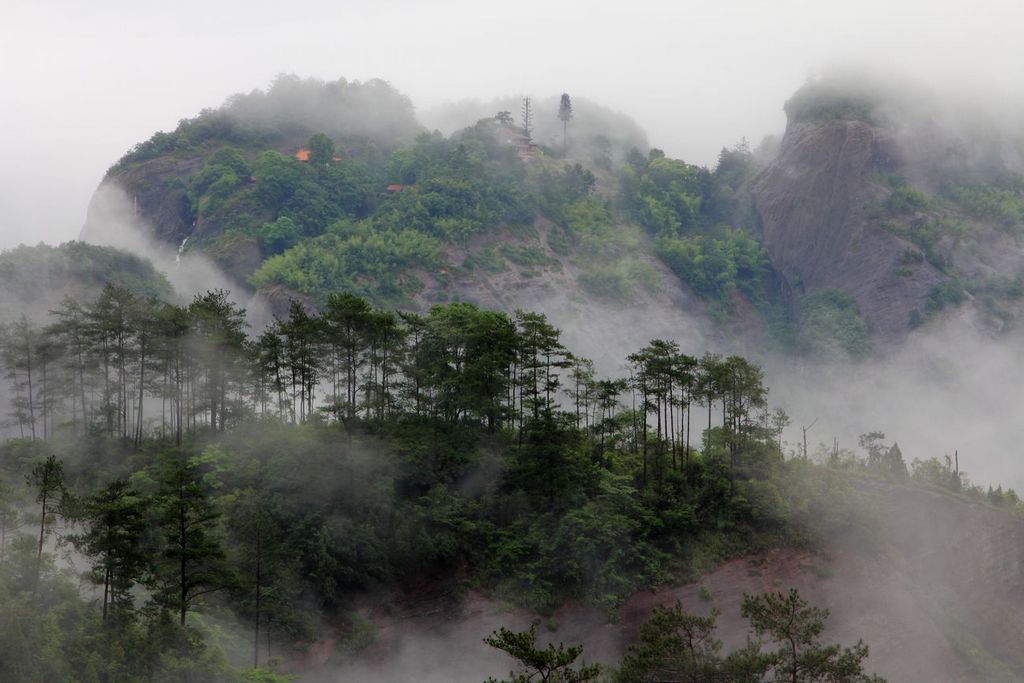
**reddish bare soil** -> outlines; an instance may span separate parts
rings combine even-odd
[[[825,637],[850,646],[861,637],[870,647],[869,669],[892,681],[1024,681],[1024,520],[984,504],[971,502],[937,491],[873,482],[855,484],[870,499],[881,531],[865,535],[853,533],[815,554],[783,548],[726,563],[697,582],[636,594],[620,608],[613,623],[604,612],[576,604],[565,605],[548,620],[506,606],[474,590],[461,590],[459,580],[431,581],[364,601],[359,612],[375,625],[375,641],[350,662],[336,654],[326,658],[322,647],[318,664],[302,680],[341,682],[421,681],[427,683],[478,683],[489,675],[504,676],[513,663],[486,646],[481,639],[500,626],[520,629],[537,620],[542,638],[584,644],[587,658],[614,663],[655,606],[680,600],[690,611],[704,613],[716,606],[721,612],[718,633],[727,646],[744,642],[746,626],[739,613],[743,594],[796,587],[808,601],[832,610]]]

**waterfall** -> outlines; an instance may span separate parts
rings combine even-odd
[[[176,261],[176,266],[180,266],[181,256],[189,239],[189,236],[186,236],[181,243],[177,252]]]

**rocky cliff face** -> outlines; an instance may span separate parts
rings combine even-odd
[[[879,338],[897,338],[908,330],[912,310],[923,310],[929,292],[949,277],[926,261],[909,277],[900,274],[899,267],[906,254],[919,252],[918,247],[886,230],[869,219],[867,208],[884,200],[890,191],[878,182],[879,175],[899,168],[900,153],[896,144],[881,128],[863,120],[834,119],[821,122],[794,122],[788,127],[777,158],[752,183],[752,194],[765,245],[773,265],[786,284],[793,304],[803,295],[826,289],[842,290],[853,298]]]
[[[777,154],[754,179],[731,186],[741,207],[731,219],[715,214],[684,236],[700,240],[700,231],[725,221],[742,230],[758,230],[770,260],[773,306],[777,282],[789,307],[788,320],[772,311],[797,349],[812,354],[837,349],[858,358],[891,342],[901,341],[912,328],[958,311],[969,324],[989,330],[1006,329],[1024,316],[1024,143],[969,118],[954,124],[923,99],[865,84],[809,83],[786,104],[790,120]],[[128,222],[174,253],[188,238],[187,251],[201,252],[242,289],[251,289],[250,278],[271,254],[254,232],[281,213],[253,197],[261,173],[248,169],[265,149],[274,149],[289,157],[305,144],[309,126],[297,132],[279,125],[270,132],[242,127],[234,114],[205,114],[139,146],[112,168],[93,201],[82,240],[126,246],[117,226]],[[470,253],[447,244],[448,266],[440,273],[401,273],[426,284],[413,303],[421,307],[456,298],[499,308],[575,308],[578,312],[562,318],[570,328],[603,303],[579,288],[573,253],[552,254],[541,239],[523,239],[526,248],[547,252],[547,268],[509,268],[505,275],[470,277],[460,268]],[[651,240],[645,238],[631,256],[650,273],[654,292],[638,294],[631,303],[655,308],[643,319],[663,321],[667,330],[700,326],[693,318],[709,318],[706,304],[657,261]],[[752,347],[764,346],[767,318],[733,290],[724,333]],[[237,148],[245,158],[229,192],[197,191],[194,181],[210,171],[204,165],[226,144]],[[282,284],[261,292],[283,313],[289,299],[303,297]],[[366,142],[346,141],[345,160],[379,158]],[[128,200],[120,221],[111,221],[104,197],[123,194]],[[289,212],[319,211],[325,199],[315,192],[289,208]],[[600,172],[597,190],[611,200],[618,192],[614,174]],[[496,250],[509,240],[494,227],[494,239],[480,247]],[[560,171],[558,160],[550,160],[552,173]]]
[[[982,113],[912,88],[874,82],[825,81],[810,82],[787,102],[788,126],[777,155],[750,184],[755,216],[773,266],[784,283],[794,316],[799,320],[803,297],[827,290],[853,298],[878,341],[901,340],[911,328],[958,310],[961,318],[985,330],[1003,330],[1021,320],[1024,222],[1024,147],[1013,127],[1002,127]]]
[[[226,226],[192,216],[187,181],[200,170],[206,157],[217,148],[214,144],[191,153],[167,155],[112,170],[98,188],[90,203],[80,239],[88,243],[112,245],[132,249],[140,239],[147,240],[168,250],[176,251],[196,242],[203,237],[223,231]],[[253,240],[238,239],[227,249],[203,251],[230,278],[242,284],[259,265],[262,258]]]
[[[189,204],[185,180],[196,173],[202,164],[202,158],[197,155],[188,157],[176,156],[165,156],[113,174],[104,181],[91,202],[80,238],[88,242],[100,242],[107,218],[97,206],[109,184],[123,191],[131,203],[132,215],[144,218],[147,224],[152,227],[154,238],[169,245],[178,245],[191,234],[193,226],[188,218]]]

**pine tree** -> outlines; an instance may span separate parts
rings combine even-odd
[[[811,606],[801,598],[794,588],[786,594],[780,592],[768,593],[755,596],[745,595],[741,607],[741,614],[749,620],[752,628],[758,637],[767,636],[780,647],[764,660],[771,672],[770,680],[797,683],[817,681],[844,681],[848,683],[880,683],[882,679],[863,673],[863,661],[868,655],[868,647],[859,641],[853,648],[842,648],[838,645],[826,645],[819,639],[830,611]]]
[[[65,493],[64,472],[63,463],[57,459],[55,455],[50,455],[45,460],[34,465],[26,478],[27,484],[36,491],[36,502],[40,504],[40,526],[37,555],[37,561],[41,563],[44,544],[48,531],[47,524],[59,510]]]
[[[527,683],[534,680],[563,683],[584,683],[595,679],[600,673],[600,665],[582,665],[578,668],[573,667],[574,662],[582,655],[583,647],[579,645],[567,647],[560,643],[556,647],[553,643],[540,650],[536,644],[536,625],[531,625],[527,631],[515,632],[502,628],[483,640],[492,647],[505,651],[520,663],[522,670],[519,674],[513,673],[507,683]],[[487,683],[500,683],[491,678]]]
[[[253,668],[259,665],[260,636],[271,615],[280,613],[298,580],[296,573],[297,555],[287,544],[289,531],[280,523],[281,511],[271,493],[265,490],[245,489],[237,494],[228,512],[227,523],[233,548],[232,563],[239,575],[233,588],[244,613],[253,622]]]
[[[523,98],[522,105],[522,109],[523,133],[528,142],[532,140],[533,122],[533,115],[531,98],[527,96]]]
[[[227,400],[234,390],[237,394],[241,374],[238,370],[243,357],[245,336],[245,311],[229,300],[227,290],[212,290],[203,295],[197,295],[188,309],[193,331],[191,342],[198,369],[204,380],[205,407],[210,427],[221,431],[225,430],[232,407]]]
[[[573,117],[573,112],[570,97],[567,93],[562,93],[560,103],[558,114],[558,118],[563,122],[563,157],[567,156],[567,124]]]
[[[11,402],[14,417],[19,425],[19,431],[22,437],[29,436],[33,439],[37,438],[37,418],[36,414],[37,396],[37,388],[33,386],[39,363],[40,330],[24,315],[15,322],[0,328],[0,362],[6,370],[6,376],[14,393]]]
[[[158,475],[160,486],[156,502],[158,513],[158,525],[163,537],[164,548],[154,576],[155,598],[157,603],[178,613],[180,625],[185,626],[187,614],[198,598],[206,594],[224,589],[230,583],[224,563],[224,553],[216,528],[221,515],[210,498],[210,482],[206,480],[195,463],[180,460],[178,454],[171,454],[170,458],[161,464]]]
[[[616,683],[645,683],[649,681],[677,681],[691,683],[719,680],[721,642],[713,636],[719,611],[715,609],[706,617],[691,615],[684,611],[681,604],[677,602],[673,607],[656,607],[651,616],[640,628],[640,638],[637,644],[629,648],[615,679]]]
[[[84,531],[69,538],[76,549],[93,559],[92,576],[96,583],[103,586],[102,609],[103,620],[107,619],[112,608],[129,608],[132,602],[131,592],[135,585],[143,581],[149,564],[145,544],[149,522],[146,512],[149,502],[125,480],[119,479],[84,500],[78,517],[84,526]]]

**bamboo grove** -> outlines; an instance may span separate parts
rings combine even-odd
[[[248,336],[244,313],[223,290],[206,292],[184,307],[138,296],[110,284],[90,305],[66,298],[47,325],[37,326],[24,317],[0,327],[0,356],[12,394],[9,426],[22,438],[44,439],[60,430],[80,433],[97,429],[140,446],[145,438],[169,439],[180,445],[186,436],[202,430],[222,431],[254,419],[272,419],[291,424],[322,420],[366,424],[413,418],[446,425],[469,424],[522,436],[530,425],[557,417],[597,437],[600,446],[624,441],[642,456],[642,478],[647,481],[650,466],[685,467],[693,452],[695,423],[718,426],[734,460],[744,440],[772,438],[784,426],[785,415],[769,414],[762,370],[738,356],[689,356],[674,341],[656,340],[628,357],[628,378],[598,379],[592,362],[571,353],[560,341],[560,333],[541,314],[519,311],[513,316],[460,303],[436,306],[425,315],[378,310],[356,295],[332,294],[321,314],[312,314],[293,300],[287,318],[277,319],[258,335]]]

